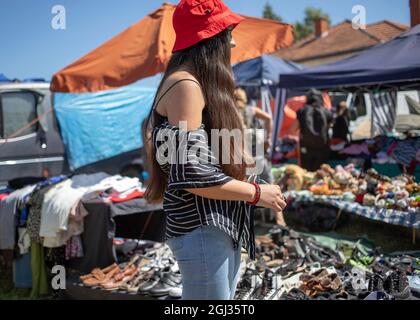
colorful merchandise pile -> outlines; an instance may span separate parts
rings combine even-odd
[[[393,178],[378,174],[373,168],[364,173],[352,164],[343,167],[339,165],[334,169],[325,163],[317,172],[309,172],[296,165],[288,165],[273,169],[274,180],[282,187],[290,203],[319,203],[331,205],[346,211],[362,215],[369,218],[399,225],[416,228],[420,228],[420,186],[412,176],[404,175]]]

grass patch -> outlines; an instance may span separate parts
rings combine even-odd
[[[29,299],[31,291],[31,289],[26,289],[14,288],[12,267],[6,267],[4,263],[0,263],[0,300],[14,300]]]

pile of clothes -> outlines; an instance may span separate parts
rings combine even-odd
[[[138,178],[130,178],[117,175],[112,176],[102,172],[93,174],[82,174],[71,177],[59,176],[36,183],[17,190],[6,189],[1,193],[0,206],[0,250],[11,250],[15,249],[16,228],[18,228],[18,245],[22,254],[27,253],[31,240],[45,247],[54,248],[68,245],[68,253],[73,252],[79,237],[83,232],[83,219],[88,213],[82,204],[84,197],[88,197],[93,193],[110,202],[121,202],[140,197],[144,195],[144,188]],[[83,254],[79,252],[75,257],[79,257]]]
[[[0,250],[14,250],[16,260],[25,255],[30,254],[30,266],[32,277],[32,290],[31,297],[36,298],[50,293],[49,278],[51,274],[49,266],[64,265],[66,261],[85,257],[85,252],[81,236],[84,232],[84,221],[89,213],[84,204],[84,199],[90,199],[93,195],[105,202],[114,203],[126,201],[143,196],[145,189],[138,178],[123,177],[119,175],[112,176],[102,172],[91,174],[80,174],[69,177],[63,175],[25,185],[18,189],[9,187],[0,191]]]
[[[359,157],[364,159],[371,158],[373,163],[384,164],[390,164],[397,163],[404,166],[409,167],[413,164],[420,161],[420,131],[413,131],[406,134],[399,134],[399,136],[394,137],[380,136],[370,139],[349,144],[343,149],[339,151],[339,154],[346,156],[350,156]]]
[[[79,286],[81,286],[96,290],[102,290],[114,293],[146,296],[152,298],[161,298],[165,297],[175,299],[181,298],[182,292],[181,275],[177,264],[168,246],[160,243],[156,243],[141,251],[135,250],[128,262],[119,264],[115,263],[105,268],[95,268],[88,274],[80,276]]]
[[[395,300],[416,299],[420,298],[420,255],[399,254],[392,256],[386,256],[380,253],[378,249],[366,247],[359,242],[352,244],[348,242],[339,242],[333,247],[322,244],[312,237],[304,235],[282,226],[275,226],[269,231],[269,235],[257,237],[257,261],[248,261],[243,269],[236,295],[236,300],[329,300],[333,299],[344,300]]]
[[[358,169],[352,164],[350,164],[344,167],[339,165],[334,168],[327,164],[323,164],[320,169],[315,172],[309,172],[296,165],[288,165],[278,168],[273,168],[273,175],[276,183],[279,184],[284,191],[300,191],[304,190],[310,195],[319,195],[328,196],[340,200],[359,203],[364,206],[381,208],[420,213],[420,185],[415,180],[414,176],[404,175],[393,178],[381,175],[374,169],[370,169],[365,173]]]

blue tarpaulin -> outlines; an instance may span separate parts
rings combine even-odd
[[[54,107],[57,119],[59,123],[63,142],[65,146],[70,168],[74,170],[80,167],[130,151],[143,147],[141,135],[141,124],[149,112],[156,92],[155,88],[142,88],[135,84],[121,88],[93,93],[74,94],[68,93],[54,93]]]
[[[0,73],[0,82],[10,82],[10,80],[2,73]]]
[[[233,68],[236,84],[242,86],[250,86],[273,85],[277,84],[279,80],[279,75],[302,69],[302,66],[287,60],[284,60],[275,56],[268,55],[264,55],[259,57],[236,64]]]
[[[306,69],[302,71],[281,75],[280,87],[288,89],[293,88],[331,88],[368,85],[373,84],[396,83],[402,83],[420,80],[420,24],[386,43],[378,45],[357,55],[338,62],[328,64]]]

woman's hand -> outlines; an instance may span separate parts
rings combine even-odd
[[[256,206],[258,206],[271,209],[275,211],[276,212],[282,211],[286,206],[287,205],[285,201],[284,197],[279,186],[277,185],[260,185],[261,192],[260,199]]]

